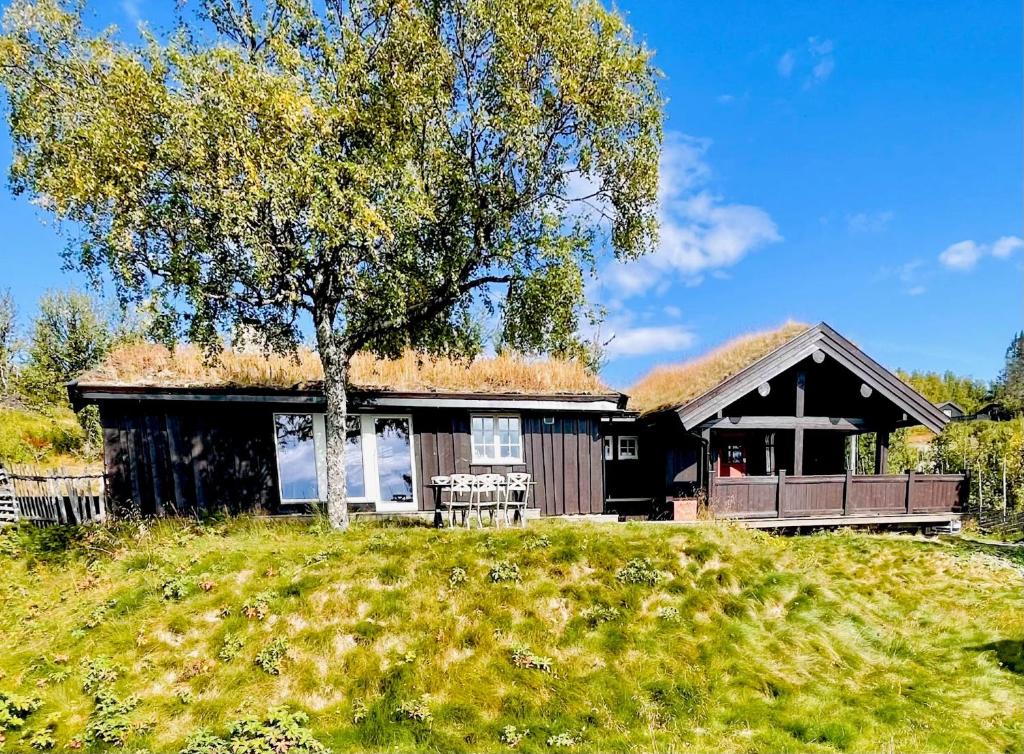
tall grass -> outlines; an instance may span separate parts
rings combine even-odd
[[[1024,667],[1014,659],[1024,639],[1023,565],[958,542],[857,534],[786,538],[722,526],[683,530],[636,525],[605,527],[543,522],[524,531],[474,531],[358,526],[342,536],[315,524],[242,519],[211,526],[163,522],[70,538],[59,530],[13,532],[0,539],[0,691],[41,698],[23,731],[8,731],[8,745],[18,750],[28,734],[49,723],[58,747],[80,739],[95,713],[92,697],[82,690],[86,672],[115,667],[112,691],[119,699],[138,694],[128,747],[175,753],[199,727],[222,731],[227,721],[281,704],[307,712],[316,738],[337,751],[500,751],[513,742],[520,751],[677,751],[681,750],[806,751],[1020,751],[1024,735]]]
[[[548,393],[607,393],[611,390],[579,362],[561,359],[533,359],[511,354],[468,360],[424,356],[408,350],[398,359],[379,359],[367,353],[356,354],[351,364],[350,381],[356,388],[404,391],[420,390]],[[322,366],[316,353],[304,348],[294,355],[266,354],[260,351],[224,351],[212,363],[194,346],[182,346],[172,351],[157,344],[135,343],[116,348],[99,367],[80,378],[83,384],[155,385],[162,386],[253,386],[290,387],[323,380]]]
[[[733,339],[701,356],[683,363],[656,367],[626,391],[630,396],[630,407],[645,413],[686,403],[701,395],[749,366],[808,329],[808,325],[789,321],[775,330],[745,334]]]

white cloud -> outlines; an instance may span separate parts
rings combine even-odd
[[[952,269],[965,270],[973,268],[984,252],[984,248],[970,239],[949,245],[939,256],[940,263]]]
[[[133,24],[138,25],[142,19],[140,9],[139,0],[121,0],[121,8],[123,13],[131,20]]]
[[[665,326],[625,327],[615,330],[614,336],[606,348],[606,353],[609,358],[624,356],[634,356],[683,350],[690,347],[694,344],[696,337],[692,331],[684,327],[675,325]]]
[[[784,78],[789,78],[792,74],[796,64],[796,51],[792,50],[787,50],[779,59],[776,66],[780,76]]]
[[[879,272],[879,277],[883,279],[896,279],[900,284],[903,293],[910,296],[919,296],[927,291],[922,279],[929,277],[930,273],[924,260],[920,259],[915,259],[893,267],[883,267]]]
[[[716,101],[720,104],[729,104],[735,101],[736,97],[731,94],[721,94],[716,97]]]
[[[803,83],[804,90],[823,83],[832,75],[835,68],[834,43],[831,39],[824,39],[813,36],[808,38],[805,44],[801,47],[787,50],[777,61],[776,68],[779,75],[783,78],[790,78],[798,69],[810,71]]]
[[[1015,251],[1024,248],[1024,239],[1014,236],[1005,236],[998,239],[992,246],[992,255],[998,258],[1007,258]]]
[[[712,171],[703,158],[711,142],[691,138],[680,134],[669,134],[662,154],[659,197],[660,241],[655,251],[637,261],[625,263],[614,262],[602,271],[603,282],[624,297],[664,290],[679,280],[688,285],[698,284],[704,275],[736,264],[753,250],[781,239],[776,225],[768,213],[760,207],[726,202],[706,187]]]
[[[895,214],[890,211],[881,211],[879,212],[863,212],[847,215],[846,220],[847,226],[850,231],[857,232],[880,232],[886,229]]]
[[[951,269],[963,271],[972,269],[982,257],[988,254],[996,258],[1006,259],[1019,249],[1024,249],[1024,240],[1016,236],[1003,236],[991,244],[979,243],[972,240],[965,240],[951,245],[939,254],[939,260],[945,266]]]

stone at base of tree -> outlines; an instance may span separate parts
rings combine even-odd
[[[677,521],[693,521],[697,520],[697,500],[694,498],[677,498],[672,500],[673,512],[672,520]]]

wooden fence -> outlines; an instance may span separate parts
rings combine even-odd
[[[964,475],[949,474],[939,475],[910,473],[903,475],[852,475],[788,476],[782,471],[778,476],[714,477],[710,502],[715,516],[726,518],[798,518],[941,513],[958,511],[966,495],[966,480]]]
[[[0,524],[17,522],[18,516],[18,508],[16,500],[14,496],[13,485],[4,468],[0,465]]]
[[[100,473],[74,473],[63,470],[44,470],[21,466],[11,466],[5,471],[0,467],[0,489],[7,488],[7,498],[13,502],[6,506],[3,502],[4,493],[0,491],[0,521],[14,521],[25,520],[39,525],[62,524],[83,524],[101,521],[106,518],[106,477]]]

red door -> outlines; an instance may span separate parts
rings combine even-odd
[[[724,477],[739,477],[747,475],[747,467],[745,447],[739,444],[729,444],[724,447],[719,456],[719,476]]]

